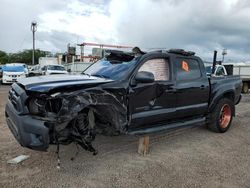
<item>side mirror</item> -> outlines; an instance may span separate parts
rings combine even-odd
[[[153,73],[145,71],[141,71],[137,73],[135,77],[135,79],[137,82],[144,83],[153,83],[155,80]]]

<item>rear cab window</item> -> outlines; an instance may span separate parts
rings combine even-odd
[[[192,80],[200,78],[202,76],[199,63],[198,61],[194,59],[184,58],[179,58],[177,59],[176,68],[176,79],[177,81],[186,80]]]

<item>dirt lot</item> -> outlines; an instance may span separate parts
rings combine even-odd
[[[109,137],[98,137],[94,144],[100,153],[96,157],[87,152],[82,149],[77,158],[73,161],[70,160],[76,150],[75,144],[61,147],[61,152],[62,165],[61,170],[56,169],[56,161],[55,146],[50,147],[48,152],[38,152],[23,148],[17,143],[7,127],[4,115],[4,108],[7,98],[7,93],[10,86],[0,86],[0,187],[213,187],[250,187],[250,95],[244,95],[242,101],[237,107],[237,115],[230,130],[224,134],[217,134],[209,131],[204,127],[184,129],[162,135],[155,136],[151,139],[150,154],[145,157],[141,156],[136,153],[138,138],[129,136]],[[8,165],[6,161],[21,154],[27,154],[32,157],[18,165]]]

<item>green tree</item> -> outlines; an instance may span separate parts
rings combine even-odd
[[[9,54],[5,52],[0,50],[0,64],[13,63],[24,63],[30,65],[32,64],[32,51],[31,49],[27,49],[20,52],[14,53],[9,53]],[[40,57],[52,56],[52,53],[47,51],[43,51],[39,49],[35,50],[35,64],[37,64]]]
[[[22,52],[8,54],[8,61],[4,63],[24,63],[30,65],[32,64],[32,50],[28,50],[30,49],[26,50],[20,51]],[[37,64],[40,57],[51,56],[51,53],[47,51],[43,51],[39,49],[35,50],[35,64]]]
[[[4,63],[8,62],[8,54],[5,52],[0,50],[0,64],[6,64]]]

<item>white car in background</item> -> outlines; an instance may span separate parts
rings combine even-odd
[[[24,67],[24,71],[27,78],[29,71],[28,66],[26,64],[18,63],[17,62],[17,66],[19,64],[23,66]]]
[[[2,74],[3,74],[2,78],[2,82],[3,84],[12,83],[16,82],[19,78],[23,78],[26,77],[27,74],[24,66],[19,64],[7,64],[2,67]]]
[[[44,66],[41,70],[42,70],[42,74],[45,75],[60,74],[67,74],[69,73],[65,70],[64,66],[60,65],[48,65]]]
[[[41,68],[42,67],[38,64],[39,65],[36,65],[32,67],[31,68],[29,72],[29,75],[27,76],[35,76],[42,75]]]

